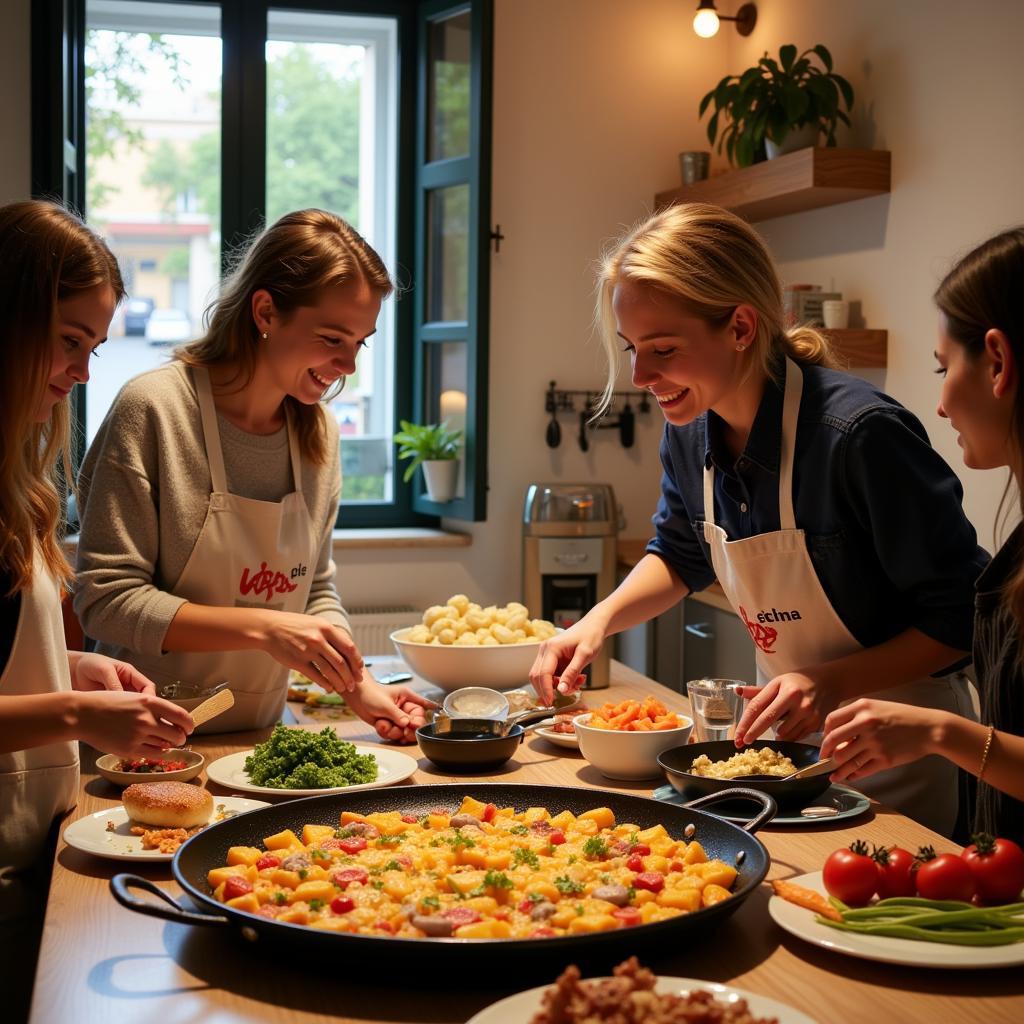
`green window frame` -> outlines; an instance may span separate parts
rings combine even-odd
[[[468,369],[464,450],[464,496],[441,506],[426,499],[419,473],[407,485],[392,446],[393,498],[391,503],[342,505],[337,525],[350,528],[436,525],[440,517],[480,521],[486,514],[488,274],[490,222],[490,130],[493,0],[262,0],[186,0],[220,7],[223,53],[221,177],[221,229],[225,254],[261,224],[266,202],[266,45],[268,9],[390,16],[398,23],[398,150],[396,275],[401,282],[404,268],[413,268],[411,291],[400,299],[395,310],[395,431],[401,418],[423,423],[437,405],[429,390],[429,361],[441,341],[462,345]],[[36,0],[32,6],[32,195],[60,199],[76,210],[85,209],[85,0]],[[472,21],[469,155],[442,167],[426,160],[429,31],[439,20],[465,11]],[[426,199],[439,182],[457,183],[469,188],[467,315],[459,325],[428,321],[422,283],[427,270]],[[80,428],[84,425],[85,397],[78,388],[73,409]],[[84,430],[79,429],[76,465],[82,459]]]

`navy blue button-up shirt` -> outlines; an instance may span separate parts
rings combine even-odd
[[[803,367],[804,382],[795,443],[794,508],[797,527],[804,530],[810,558],[827,598],[854,638],[864,647],[875,646],[912,627],[939,641],[962,650],[971,650],[974,582],[989,559],[962,509],[962,488],[955,474],[929,443],[925,429],[913,414],[862,379],[819,366]],[[683,427],[666,424],[661,446],[662,494],[653,522],[657,533],[646,549],[662,557],[693,592],[703,589],[715,579],[709,548],[703,537],[703,468],[715,467],[715,522],[734,540],[779,530],[779,472],[783,391],[779,383],[769,379],[744,451],[734,460],[724,442],[724,423],[711,411]]]

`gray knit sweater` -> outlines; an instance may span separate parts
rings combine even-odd
[[[87,635],[97,640],[100,651],[121,648],[158,656],[169,624],[184,600],[173,593],[205,521],[211,485],[198,402],[189,369],[176,361],[130,380],[118,395],[86,455],[79,478],[79,511],[81,522],[74,607]],[[293,489],[286,427],[269,436],[252,435],[217,417],[230,492],[248,498],[275,502]],[[349,629],[335,586],[331,541],[341,491],[340,457],[318,467],[302,459],[302,487],[311,519],[321,538],[318,560],[306,611]],[[327,415],[329,449],[337,452],[338,432],[334,419]]]

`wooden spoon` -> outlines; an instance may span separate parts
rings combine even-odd
[[[203,702],[190,712],[195,727],[197,727],[212,719],[233,706],[235,702],[232,691],[226,688],[221,690]]]

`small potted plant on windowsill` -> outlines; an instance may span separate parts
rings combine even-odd
[[[411,460],[405,471],[403,478],[408,483],[418,466],[422,465],[429,499],[438,502],[448,502],[454,498],[458,474],[458,456],[462,435],[462,430],[450,430],[446,421],[436,424],[419,425],[401,419],[401,430],[393,436],[399,447],[398,458]]]
[[[742,167],[798,149],[814,145],[819,135],[825,134],[827,146],[836,146],[835,131],[838,123],[851,124],[841,105],[850,111],[854,98],[853,89],[845,78],[834,72],[831,54],[825,46],[819,44],[799,54],[795,45],[781,46],[778,62],[766,54],[756,64],[739,75],[728,75],[703,97],[699,107],[699,118],[703,116],[713,102],[714,109],[706,129],[709,141],[715,143],[720,120],[729,119],[723,125],[717,148],[720,154],[724,148],[731,163]],[[811,61],[814,56],[820,61],[820,67]]]

